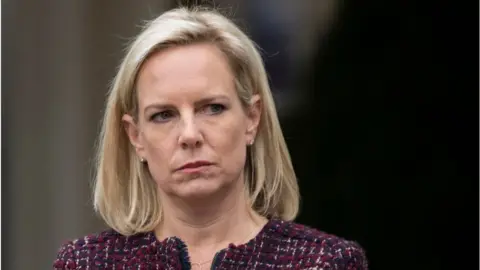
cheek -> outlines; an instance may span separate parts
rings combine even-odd
[[[216,128],[209,128],[209,135],[210,139],[208,143],[210,144],[222,163],[222,167],[230,173],[235,173],[244,168],[246,154],[245,133],[245,129],[243,125],[233,124],[239,122],[231,121],[221,125],[217,125]]]
[[[171,131],[171,128],[152,125],[148,125],[150,126],[145,127],[142,133],[143,145],[147,154],[154,158],[163,158],[171,156],[173,150],[175,146],[175,139]]]
[[[152,175],[153,179],[158,182],[164,182],[168,177],[169,171],[169,167],[174,151],[175,144],[172,140],[169,135],[157,130],[154,130],[146,130],[143,134],[143,144],[146,155],[148,162],[149,169]]]

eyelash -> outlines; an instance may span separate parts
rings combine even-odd
[[[167,111],[163,111],[152,114],[150,118],[150,121],[158,122],[165,122],[169,119],[165,120],[162,120],[158,121],[157,118],[159,116],[160,116],[165,113],[169,113],[173,114],[171,110],[165,110]]]
[[[209,108],[208,107],[212,108],[212,106],[218,106],[220,107],[220,111],[218,112],[213,112],[212,114],[214,115],[219,114],[225,111],[226,110],[226,106],[222,104],[210,104],[205,107]]]
[[[210,108],[214,107],[212,106],[217,106],[219,107],[219,111],[211,112],[206,113],[206,114],[211,115],[217,115],[222,113],[227,109],[225,105],[217,103],[212,103],[214,104],[209,104],[203,107],[202,107],[201,111],[205,111],[205,109]],[[174,114],[172,110],[166,110],[164,111],[158,112],[151,115],[150,120],[151,121],[163,123],[168,121],[168,119],[162,120],[156,120],[158,116],[159,116],[165,113],[169,113],[171,115],[167,117],[169,118]]]

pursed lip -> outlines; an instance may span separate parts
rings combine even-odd
[[[180,167],[176,169],[176,171],[189,170],[193,170],[208,166],[213,165],[213,163],[208,161],[202,160],[198,160],[200,161],[195,161],[186,163]]]

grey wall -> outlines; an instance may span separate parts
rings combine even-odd
[[[4,211],[2,227],[4,251],[3,261],[5,269],[50,269],[58,248],[65,240],[100,230],[104,227],[92,211],[90,186],[92,173],[91,162],[103,104],[108,85],[120,60],[122,47],[129,38],[139,31],[136,27],[141,20],[151,18],[168,7],[166,1],[143,1],[141,6],[137,1],[37,1],[18,0],[14,1],[2,1],[2,46],[3,142],[2,146]]]

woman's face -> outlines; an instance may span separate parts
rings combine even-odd
[[[129,137],[136,150],[139,157],[145,159],[151,174],[162,193],[184,198],[203,197],[225,188],[233,186],[239,181],[243,181],[242,174],[246,159],[246,146],[254,140],[260,117],[260,101],[258,96],[253,96],[251,108],[244,108],[237,95],[232,74],[226,58],[220,50],[211,44],[197,44],[171,48],[152,55],[144,64],[139,73],[137,82],[138,92],[138,122],[128,115],[123,117]]]

